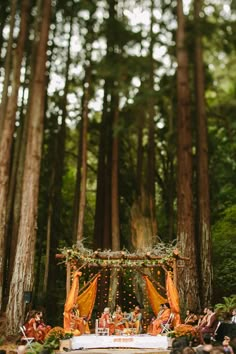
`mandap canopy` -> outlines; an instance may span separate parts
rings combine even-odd
[[[178,250],[173,247],[163,247],[162,243],[162,247],[156,248],[146,252],[132,253],[125,251],[114,252],[110,251],[93,251],[85,248],[81,245],[70,248],[63,248],[60,254],[57,254],[57,258],[61,259],[66,264],[67,270],[67,278],[66,282],[67,296],[64,308],[64,326],[66,329],[69,325],[69,314],[73,306],[77,304],[81,316],[90,319],[93,311],[96,300],[99,282],[103,273],[113,275],[119,272],[126,272],[132,270],[132,274],[140,273],[145,285],[147,298],[154,314],[157,315],[161,303],[169,302],[172,311],[175,315],[175,320],[176,324],[180,323],[180,314],[178,293],[176,286],[177,278],[176,271],[178,261],[188,260],[180,256]],[[84,272],[89,273],[89,280],[85,281],[81,289],[79,289],[80,280]],[[162,273],[163,286],[159,283],[152,274],[159,274],[160,278]]]

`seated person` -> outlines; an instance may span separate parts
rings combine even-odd
[[[203,335],[207,333],[212,334],[214,334],[216,327],[216,326],[218,322],[216,317],[216,313],[214,312],[212,307],[209,307],[207,310],[207,317],[205,322],[202,322],[198,328],[199,338],[200,336],[200,342],[203,343]]]
[[[151,313],[149,317],[147,329],[147,333],[149,334],[152,333],[153,329],[153,323],[156,318],[157,318],[154,313]]]
[[[236,324],[236,308],[232,310],[232,314],[231,323]]]
[[[203,326],[205,324],[206,324],[208,316],[207,312],[208,308],[206,307],[205,307],[202,314],[199,315],[198,323],[197,324],[197,328]]]
[[[141,332],[142,328],[141,324],[142,318],[142,314],[139,306],[135,306],[134,310],[131,312],[130,313],[127,318],[127,328],[131,328],[135,329],[136,334],[142,333]]]
[[[126,320],[122,311],[121,307],[118,305],[117,304],[115,312],[113,314],[112,318],[114,323],[115,331],[119,332],[123,332],[123,331],[126,326]]]
[[[29,337],[35,338],[35,340],[42,343],[44,340],[46,335],[52,327],[47,325],[43,322],[42,317],[42,312],[40,312],[34,310],[29,313],[28,321],[24,324],[26,336]]]
[[[43,315],[42,311],[38,311],[35,316],[36,323],[38,336],[38,340],[39,342],[43,342],[44,341],[47,334],[51,329],[51,326],[47,325],[46,324],[43,319]]]
[[[81,333],[79,334],[84,334],[86,329],[86,324],[84,318],[80,316],[79,308],[77,302],[72,308],[70,312],[70,328],[72,332],[77,330]]]
[[[33,310],[28,313],[27,320],[24,325],[25,329],[26,336],[29,337],[35,338],[37,341],[37,330],[36,315],[37,312],[34,310]]]
[[[114,322],[112,320],[110,312],[110,308],[109,307],[105,307],[103,312],[99,320],[98,326],[100,327],[98,328],[109,328],[109,335],[114,334],[115,328]]]
[[[198,319],[197,315],[192,311],[191,310],[187,310],[186,312],[186,316],[184,320],[184,324],[189,325],[197,325]]]
[[[226,336],[225,336],[223,341],[222,343],[224,351],[227,354],[234,354],[233,348],[231,347],[230,342],[230,337]]]
[[[157,335],[161,333],[162,331],[162,324],[166,324],[168,321],[171,314],[169,303],[166,303],[161,305],[162,308],[158,314],[156,318],[153,322],[152,327],[152,332],[148,334],[154,335]]]

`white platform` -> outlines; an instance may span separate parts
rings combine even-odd
[[[155,336],[151,336],[146,334],[140,335],[125,335],[119,336],[115,335],[107,336],[100,336],[92,334],[87,334],[89,335],[75,336],[71,339],[71,349],[74,350],[84,348],[90,349],[95,348],[143,348],[168,349],[168,340],[167,336],[160,336],[162,335]]]

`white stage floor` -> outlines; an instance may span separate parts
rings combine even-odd
[[[166,350],[168,347],[168,337],[159,335],[157,336],[151,336],[146,334],[136,335],[125,335],[119,336],[115,335],[107,336],[102,336],[91,334],[87,334],[89,335],[75,336],[71,340],[71,349],[74,350],[85,348],[83,349],[102,348],[152,348]]]

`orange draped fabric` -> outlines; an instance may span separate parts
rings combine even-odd
[[[181,323],[180,318],[180,314],[179,299],[178,292],[175,286],[171,276],[171,274],[168,270],[167,274],[166,285],[166,290],[169,304],[170,304],[171,311],[175,314],[174,321],[174,326],[176,326],[180,324]]]
[[[82,274],[82,273],[78,271],[74,273],[74,276],[71,288],[67,297],[66,302],[64,306],[64,329],[66,330],[70,330],[70,312],[74,305],[75,304],[78,292],[79,282],[79,278]]]
[[[88,287],[78,296],[76,302],[78,305],[79,310],[80,314],[81,317],[85,317],[88,319],[90,319],[94,305],[96,297],[97,290],[97,286],[98,278],[100,275],[101,274],[98,274]]]
[[[160,309],[160,305],[167,302],[167,300],[159,294],[148,277],[149,276],[144,275],[143,277],[146,283],[146,286],[149,300],[153,311],[156,317]]]

